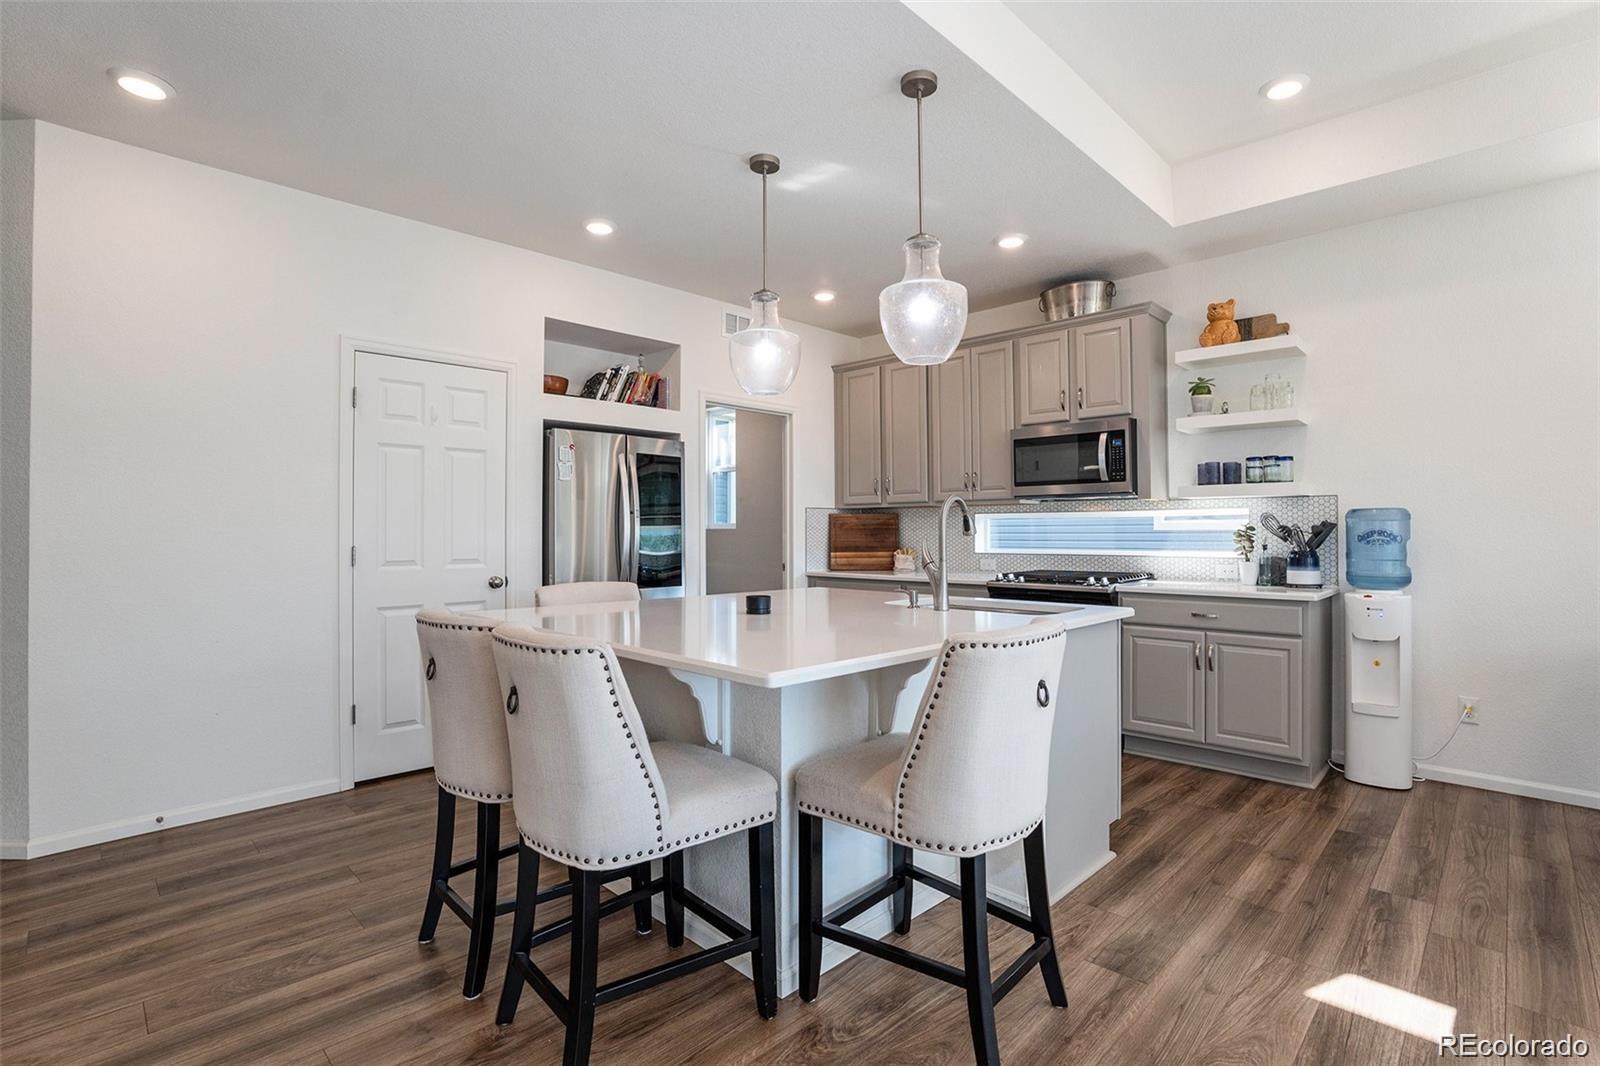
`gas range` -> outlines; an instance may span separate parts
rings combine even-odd
[[[989,597],[1008,599],[1028,599],[1055,602],[1109,604],[1117,604],[1119,589],[1154,579],[1149,572],[1124,572],[1057,570],[1032,570],[1001,573],[986,584]]]

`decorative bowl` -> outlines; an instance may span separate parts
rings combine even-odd
[[[566,395],[569,384],[569,378],[558,375],[546,374],[543,378],[543,389],[546,394]]]

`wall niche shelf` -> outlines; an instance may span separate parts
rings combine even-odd
[[[1308,356],[1310,351],[1298,334],[1288,334],[1255,340],[1176,351],[1173,356],[1175,365],[1181,368],[1201,369],[1237,364]]]
[[[1309,491],[1297,482],[1259,482],[1253,483],[1205,485],[1189,484],[1183,488],[1180,498],[1240,498],[1294,496],[1311,495]]]
[[[558,395],[546,394],[541,397],[544,420],[570,425],[591,426],[598,428],[655,433],[679,433],[682,429],[681,411],[674,409],[594,400],[574,395]]]
[[[1253,429],[1307,425],[1308,421],[1303,412],[1294,408],[1232,412],[1225,414],[1202,414],[1176,417],[1173,428],[1180,433],[1197,434],[1239,429]]]

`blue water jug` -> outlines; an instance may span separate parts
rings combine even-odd
[[[1346,578],[1349,584],[1358,588],[1381,590],[1397,590],[1407,587],[1413,578],[1407,562],[1407,547],[1410,537],[1410,512],[1404,508],[1364,508],[1348,510],[1346,517]]]

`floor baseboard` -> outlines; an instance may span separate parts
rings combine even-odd
[[[48,836],[32,838],[26,842],[8,842],[0,845],[0,858],[21,858],[32,859],[147,833],[164,831],[180,826],[292,802],[340,791],[338,779],[325,779],[152,814]]]
[[[1447,783],[1589,808],[1600,809],[1600,792],[1450,768],[1433,764],[1418,764],[1418,773],[1426,778]]]

